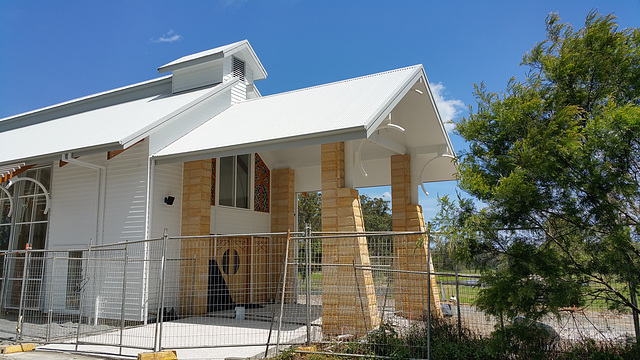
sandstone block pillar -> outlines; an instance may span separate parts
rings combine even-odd
[[[392,225],[393,231],[404,231],[408,232],[419,231],[424,232],[426,228],[421,206],[416,204],[411,204],[411,187],[419,184],[411,184],[410,163],[410,155],[393,155],[391,159],[392,217]],[[396,310],[405,318],[418,317],[427,313],[427,303],[429,283],[427,276],[421,274],[397,273],[395,277],[395,288],[396,293],[395,304]],[[419,239],[418,235],[395,237],[394,242],[394,249],[397,262],[395,269],[409,271],[427,271],[427,238],[423,239],[423,246],[416,246]],[[442,316],[439,294],[436,282],[435,275],[431,275],[431,313],[437,316]],[[434,272],[433,265],[430,261],[431,272]]]
[[[211,210],[210,206],[211,192],[211,159],[197,161],[185,162],[183,169],[182,223],[181,234],[185,236],[206,235],[210,234]],[[181,246],[181,259],[195,259],[195,264],[191,261],[182,261],[180,270],[181,278],[180,296],[181,314],[204,314],[207,310],[207,299],[209,264],[212,244],[210,239],[195,239],[183,240]]]
[[[328,335],[353,334],[362,335],[379,325],[379,320],[372,274],[370,270],[354,269],[359,266],[370,266],[370,262],[366,237],[337,237],[323,239],[322,246],[322,281],[322,314],[323,332]],[[323,144],[321,148],[322,172],[322,232],[360,232],[365,230],[358,191],[351,188],[345,188],[344,143]]]
[[[296,231],[295,216],[295,192],[294,188],[295,170],[286,168],[272,170],[271,175],[271,232],[279,232]],[[282,272],[282,267],[286,244],[286,235],[273,238],[270,245],[269,264],[270,281],[273,285],[269,287],[274,290],[273,296],[279,296],[280,289],[276,289],[280,277]],[[294,262],[295,254],[295,245],[292,240],[289,245],[289,264],[287,267],[287,278],[285,290],[285,302],[290,303],[295,302],[295,268],[290,264]],[[276,301],[280,301],[279,297]]]

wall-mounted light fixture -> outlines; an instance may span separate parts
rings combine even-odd
[[[175,201],[175,197],[173,196],[166,196],[164,199],[164,203],[170,206],[173,205],[174,201]]]

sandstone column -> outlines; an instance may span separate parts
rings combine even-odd
[[[295,173],[293,169],[286,168],[271,170],[271,232],[279,232],[296,231],[295,217],[294,213],[296,197],[294,187]],[[269,268],[271,289],[275,290],[273,296],[278,296],[279,289],[276,289],[282,272],[283,257],[286,245],[286,235],[271,239],[269,246],[270,252],[268,257],[270,264]],[[287,268],[287,279],[285,291],[285,302],[292,303],[296,300],[294,298],[295,268],[290,264],[294,262],[295,254],[295,245],[292,240],[289,245],[289,264]],[[274,300],[279,303],[280,298]]]
[[[419,184],[411,184],[410,167],[410,155],[393,155],[391,159],[392,217],[392,223],[393,231],[424,232],[426,228],[421,206],[416,204],[411,204],[411,187]],[[427,276],[419,274],[397,273],[395,277],[395,308],[405,318],[418,317],[427,313],[428,283]],[[420,236],[394,237],[394,249],[397,261],[396,269],[408,271],[427,271],[427,238],[423,239],[423,246],[416,246]],[[431,312],[436,316],[442,316],[438,290],[435,277],[431,275]],[[431,263],[431,272],[434,272],[433,264]]]
[[[366,237],[336,237],[322,240],[322,263],[326,265],[322,269],[322,314],[323,332],[328,335],[351,334],[362,335],[379,325],[379,321],[372,272],[368,270],[354,270],[354,266],[370,266]],[[323,144],[321,148],[322,172],[322,232],[360,232],[365,230],[358,191],[351,188],[345,188],[344,151],[344,143]]]
[[[182,225],[181,232],[182,236],[206,235],[210,234],[211,210],[210,206],[211,192],[211,159],[185,162],[183,170]],[[181,284],[180,299],[181,313],[196,314],[204,314],[207,310],[207,299],[209,264],[212,245],[210,239],[191,239],[182,241],[181,248],[181,259],[196,259],[195,267],[192,261],[181,261]]]

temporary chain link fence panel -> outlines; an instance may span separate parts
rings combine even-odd
[[[382,340],[392,331],[398,336],[411,337],[412,353],[427,359],[430,345],[429,320],[440,319],[459,329],[468,329],[480,336],[487,336],[495,329],[497,321],[480,311],[474,304],[481,287],[479,274],[455,262],[447,250],[421,233],[278,233],[217,236],[172,237],[91,247],[87,249],[27,250],[2,253],[0,338],[20,342],[91,344],[147,350],[219,347],[257,347],[270,354],[290,346],[318,344],[320,351],[372,353],[376,346],[388,346]],[[635,335],[631,312],[609,310],[603,301],[595,301],[585,308],[566,308],[560,319],[546,318],[542,321],[565,340],[591,339],[609,341]],[[427,339],[416,340],[416,331]],[[363,348],[364,338],[369,344]]]

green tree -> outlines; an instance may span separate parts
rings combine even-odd
[[[362,210],[365,224],[366,231],[392,231],[390,201],[379,198],[373,198],[367,195],[360,196]],[[298,195],[298,231],[304,231],[306,222],[311,224],[311,231],[321,231],[321,193],[317,192],[309,192],[307,193],[302,193]]]
[[[366,231],[392,231],[392,220],[391,209],[389,205],[391,201],[380,198],[372,198],[367,195],[360,195],[361,205]]]
[[[321,231],[321,192],[306,192],[298,194],[298,231],[305,231],[305,224],[311,224],[311,230],[317,232]]]
[[[547,18],[547,38],[523,57],[522,65],[529,68],[526,80],[521,82],[511,79],[505,91],[498,94],[487,90],[483,84],[475,86],[476,108],[456,125],[456,131],[470,144],[460,161],[460,188],[488,205],[479,212],[467,205],[449,208],[456,220],[437,224],[443,229],[464,228],[455,239],[458,256],[477,265],[483,272],[481,282],[488,286],[480,291],[478,305],[493,315],[513,317],[523,315],[535,319],[548,313],[558,314],[563,307],[584,305],[595,299],[603,299],[612,307],[636,308],[629,290],[640,286],[640,77],[640,29],[620,29],[613,15],[602,15],[590,12],[583,27],[576,30],[551,13]]]

